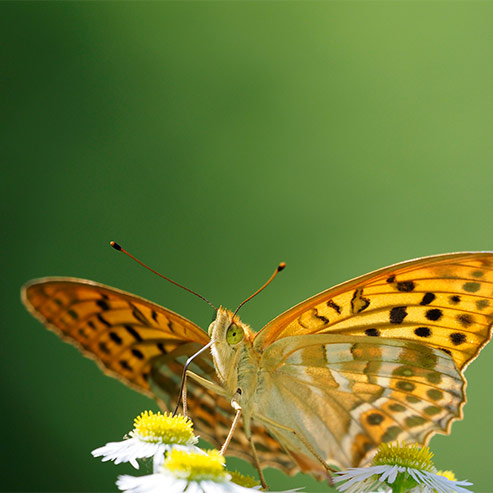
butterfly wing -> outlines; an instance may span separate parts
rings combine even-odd
[[[194,324],[179,315],[141,298],[91,281],[67,278],[46,278],[32,281],[23,287],[22,299],[29,311],[47,327],[58,334],[62,339],[77,346],[85,356],[94,358],[104,372],[123,381],[127,385],[146,394],[151,395],[149,380],[153,362],[161,356],[176,353],[184,345],[194,343],[197,348],[210,342],[208,335]],[[180,373],[176,378],[182,378]]]
[[[204,331],[187,319],[154,303],[120,290],[87,280],[68,278],[45,278],[32,281],[24,286],[21,293],[23,302],[31,314],[66,341],[74,345],[86,356],[95,360],[103,372],[118,379],[127,385],[157,400],[163,410],[170,410],[177,399],[184,366],[187,359],[211,340]],[[191,367],[192,373],[210,381],[207,388],[190,377],[187,384],[188,392],[187,404],[198,434],[218,448],[224,443],[232,421],[232,407],[217,380],[214,365],[209,352],[203,352],[194,359]],[[288,473],[293,472],[294,464],[287,458],[283,458],[281,446],[269,436],[263,426],[257,425],[252,430],[265,447],[258,451],[265,466],[276,466]],[[238,428],[229,446],[228,453],[252,462],[248,441],[242,430]]]
[[[465,402],[465,381],[450,356],[441,350],[430,348],[414,342],[386,339],[376,341],[369,337],[324,334],[287,337],[275,342],[265,351],[262,362],[262,388],[254,405],[254,418],[264,423],[304,471],[321,477],[325,471],[296,436],[289,432],[271,425],[272,421],[295,430],[304,437],[326,462],[344,468],[367,463],[380,443],[398,440],[408,443],[426,443],[433,433],[447,433],[453,420],[462,418],[462,407]]]
[[[419,342],[442,350],[450,354],[460,370],[464,370],[469,363],[476,358],[482,348],[491,338],[493,316],[493,252],[473,252],[441,255],[412,260],[382,269],[331,288],[295,306],[272,321],[257,334],[254,343],[256,348],[261,351],[280,338],[296,335],[329,333],[409,340]]]
[[[331,288],[297,305],[270,322],[255,337],[254,346],[263,356],[261,364],[263,378],[271,382],[266,399],[257,403],[256,414],[284,424],[303,423],[299,429],[329,462],[345,467],[356,466],[366,463],[380,442],[404,439],[408,442],[425,443],[437,432],[448,433],[453,419],[461,419],[461,409],[465,400],[465,381],[461,373],[491,338],[493,317],[493,252],[474,252],[442,255],[413,260],[385,268]],[[267,424],[269,431],[274,434],[304,471],[320,475],[323,471],[298,440]],[[291,349],[278,352],[283,343]],[[371,351],[382,354],[375,361]],[[338,350],[327,349],[336,342]],[[363,356],[356,356],[361,349]],[[323,445],[318,437],[324,437]]]

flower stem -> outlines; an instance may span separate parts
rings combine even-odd
[[[393,493],[405,493],[416,486],[417,486],[417,482],[407,473],[402,474],[398,474],[396,480],[390,485]]]

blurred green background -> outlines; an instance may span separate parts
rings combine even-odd
[[[49,275],[67,275],[96,280],[144,296],[186,316],[206,329],[212,314],[209,306],[147,272],[108,247],[109,240],[116,240],[155,268],[210,298],[214,303],[234,307],[264,281],[281,259],[289,266],[269,289],[243,309],[242,319],[257,329],[293,304],[332,285],[383,266],[414,257],[452,251],[493,249],[492,207],[493,155],[493,3],[489,2],[264,2],[102,2],[1,2],[0,7],[2,258],[2,337],[0,367],[2,378],[2,489],[14,491],[112,491],[117,474],[131,470],[92,459],[89,451],[128,432],[134,416],[154,403],[102,374],[94,363],[44,329],[20,306],[19,288],[27,279]],[[473,480],[476,491],[493,491],[491,474],[493,345],[488,346],[468,370],[468,400],[463,421],[455,424],[450,437],[438,436],[431,441],[438,468],[452,468],[459,478]],[[265,473],[273,489],[306,485],[307,491],[328,491],[328,487],[305,476],[287,479],[273,469]],[[253,472],[251,467],[232,461],[232,465]]]

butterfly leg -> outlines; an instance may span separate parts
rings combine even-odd
[[[305,438],[295,430],[266,417],[266,416],[256,414],[255,417],[260,421],[267,425],[272,426],[289,433],[293,434],[296,438],[300,440],[316,459],[317,459],[327,472],[329,476],[328,480],[330,485],[333,485],[332,478],[332,473],[338,472],[334,468],[330,467],[326,462],[317,452]]]
[[[187,402],[187,377],[186,372],[183,377],[182,401],[182,404],[183,416],[187,417],[188,415]]]
[[[254,465],[258,471],[259,477],[262,487],[264,490],[268,489],[262,470],[256,450],[251,431],[249,426],[247,431],[246,429],[246,436],[249,442],[252,453],[252,454],[254,461]]]
[[[233,398],[231,402],[232,407],[236,412],[232,425],[224,443],[220,451],[220,455],[224,455],[233,435],[234,432],[237,427],[239,420],[241,415],[242,409],[238,402]]]
[[[231,405],[236,412],[233,422],[227,437],[221,449],[220,453],[224,455],[233,435],[234,432],[238,425],[241,416],[242,410],[241,406],[238,401],[239,394],[235,394],[231,401]],[[267,485],[265,481],[255,447],[252,439],[251,430],[249,423],[248,419],[245,428],[245,433],[250,444],[254,461],[254,464],[257,469],[259,473],[259,476],[263,489],[267,489]]]
[[[179,407],[181,398],[185,398],[185,401],[183,403],[183,411],[185,416],[187,416],[186,395],[186,380],[188,368],[192,362],[194,358],[195,358],[205,351],[213,344],[211,340],[209,343],[204,346],[198,351],[190,357],[189,357],[184,366],[178,399],[178,401],[172,416],[176,415]]]

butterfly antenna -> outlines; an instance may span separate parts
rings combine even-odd
[[[192,290],[165,276],[161,274],[155,270],[151,268],[139,260],[127,251],[119,244],[111,240],[110,245],[116,250],[122,252],[135,261],[150,271],[162,278],[179,287],[200,298],[207,303],[217,311],[217,307],[212,304],[211,302],[201,295]]]
[[[246,299],[238,306],[233,315],[233,317],[237,314],[240,308],[258,294],[264,289],[272,282],[279,272],[280,272],[286,267],[286,263],[285,262],[281,262],[277,268],[265,284],[262,286],[255,292]]]

